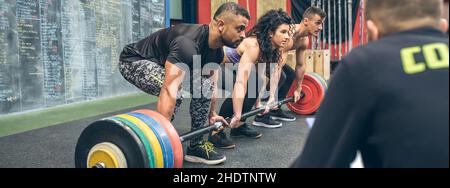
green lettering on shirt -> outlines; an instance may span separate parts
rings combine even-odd
[[[401,50],[401,56],[403,63],[404,72],[411,75],[420,73],[425,72],[427,68],[431,70],[444,69],[449,69],[449,51],[448,44],[440,43],[433,43],[431,44],[427,44],[422,47],[418,46],[405,48]],[[422,52],[426,62],[417,62],[413,56]]]
[[[415,74],[423,72],[426,70],[426,66],[425,63],[421,62],[420,63],[416,62],[415,57],[414,59],[414,54],[421,52],[421,48],[419,47],[408,47],[410,48],[405,48],[401,50],[401,55],[403,63],[403,67],[406,74]]]
[[[423,48],[424,53],[427,64],[427,66],[431,69],[440,69],[449,68],[449,50],[448,45],[441,43],[437,43],[433,44],[425,45]],[[439,60],[438,54],[441,56]]]

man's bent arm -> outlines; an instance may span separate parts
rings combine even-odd
[[[177,97],[177,95],[180,89],[180,87],[183,82],[185,74],[186,73],[175,65],[168,61],[166,61],[165,65],[166,73],[164,82],[160,92],[159,99],[157,107],[159,113],[160,113],[169,120],[171,120],[175,108]]]

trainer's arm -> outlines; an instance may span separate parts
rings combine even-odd
[[[160,113],[169,120],[171,120],[174,110],[176,103],[177,95],[184,78],[185,74],[186,73],[175,65],[168,61],[166,61],[165,65],[166,73],[164,82],[162,87],[161,90],[157,107],[159,113]]]

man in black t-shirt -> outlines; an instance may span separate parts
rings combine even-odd
[[[140,41],[126,46],[121,54],[119,63],[120,71],[125,79],[140,89],[154,96],[159,96],[157,111],[170,121],[182,102],[181,87],[185,79],[189,78],[192,97],[190,108],[191,119],[191,130],[202,128],[206,123],[221,121],[228,125],[224,118],[218,115],[216,111],[216,98],[215,94],[217,89],[218,70],[213,70],[209,75],[203,75],[201,70],[206,66],[214,65],[218,68],[224,59],[223,46],[234,48],[238,46],[245,37],[245,30],[249,22],[250,17],[248,11],[235,3],[224,3],[217,11],[212,22],[208,25],[192,25],[184,24],[161,30]],[[203,136],[199,136],[191,140],[185,159],[191,162],[198,162],[212,165],[221,163],[226,160],[225,156],[215,151],[211,143],[203,141]]]
[[[441,16],[442,0],[371,0],[366,3],[368,32],[371,42],[365,46],[355,49],[344,59],[333,77],[326,97],[317,115],[316,121],[301,155],[294,163],[292,167],[311,168],[348,168],[355,158],[357,151],[361,153],[364,165],[368,168],[417,168],[429,167],[449,168],[449,38],[439,29]]]

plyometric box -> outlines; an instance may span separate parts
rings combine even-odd
[[[331,76],[330,50],[306,50],[304,53],[304,64],[306,67],[306,73],[309,73],[314,72],[320,75],[326,79],[327,80],[329,80]],[[295,70],[296,62],[296,55],[295,51],[292,51],[288,53],[287,60],[286,64],[288,65]]]

